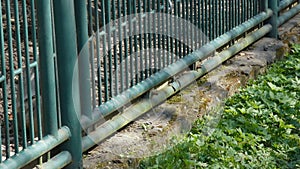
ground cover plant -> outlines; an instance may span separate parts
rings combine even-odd
[[[283,60],[272,65],[268,70],[266,75],[260,76],[257,80],[253,81],[246,88],[241,89],[239,93],[226,100],[223,106],[213,113],[204,116],[195,122],[191,131],[180,143],[161,154],[141,160],[140,168],[178,168],[182,169],[189,168],[280,168],[300,168],[300,45],[293,47],[293,52]]]

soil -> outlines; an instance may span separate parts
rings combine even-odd
[[[157,154],[175,145],[180,142],[180,138],[187,134],[194,120],[200,117],[204,114],[213,111],[217,111],[222,105],[223,100],[239,91],[240,87],[246,85],[249,80],[255,78],[260,74],[264,73],[268,65],[272,63],[277,59],[283,58],[289,51],[292,44],[296,43],[300,44],[300,15],[299,14],[287,23],[280,27],[279,40],[268,38],[263,38],[235,56],[216,69],[206,75],[162,104],[126,126],[109,138],[102,142],[84,155],[84,168],[104,168],[108,169],[127,168],[137,168],[140,160],[145,157]]]

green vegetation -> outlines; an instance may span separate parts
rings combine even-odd
[[[270,168],[300,168],[300,46],[294,48],[294,52],[285,59],[274,64],[269,68],[266,75],[261,76],[250,84],[247,88],[241,89],[239,94],[235,95],[227,100],[222,110],[204,116],[195,122],[191,131],[185,138],[185,139],[164,153],[141,160],[140,168],[178,168],[182,169],[189,168]]]

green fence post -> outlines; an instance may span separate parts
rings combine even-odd
[[[77,37],[78,52],[80,52],[80,51],[84,45],[85,45],[88,40],[88,31],[87,8],[86,1],[80,0],[74,0],[76,25]]]
[[[53,41],[51,11],[51,6],[50,0],[43,0],[41,1],[37,1],[38,32],[39,38],[38,36],[39,42],[39,54],[40,58],[39,59],[41,71],[40,72],[41,82],[42,104],[43,121],[45,132],[45,134],[49,134],[57,136],[58,127],[57,122],[57,105],[56,94],[55,71],[54,62]]]
[[[81,113],[86,116],[90,118],[92,117],[91,115],[92,111],[91,106],[92,106],[91,97],[91,85],[89,61],[90,53],[89,55],[90,50],[85,48],[89,46],[85,46],[88,41],[88,33],[87,8],[86,1],[80,0],[74,0],[75,10],[76,26],[77,36],[77,40],[78,54],[81,54],[78,58],[78,64],[80,84],[79,83],[80,91],[80,95]],[[85,47],[83,51],[82,48]]]
[[[270,9],[273,11],[273,15],[272,16],[267,22],[272,25],[272,29],[270,33],[266,36],[270,37],[275,38],[277,39],[278,37],[278,18],[279,10],[278,12],[279,5],[278,0],[268,0],[268,4]]]
[[[60,100],[61,118],[62,124],[70,128],[71,136],[69,140],[60,146],[60,151],[66,150],[71,153],[72,157],[72,163],[66,167],[72,169],[78,168],[82,168],[82,144],[81,129],[79,121],[78,112],[79,101],[78,94],[79,92],[75,91],[73,92],[72,88],[78,89],[78,83],[73,81],[73,75],[75,76],[74,79],[78,79],[78,74],[74,74],[74,68],[76,64],[77,54],[76,26],[75,21],[74,4],[74,0],[53,0],[54,8],[54,13],[56,40],[58,70],[59,86]]]

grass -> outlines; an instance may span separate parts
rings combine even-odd
[[[300,168],[300,45],[294,47],[292,54],[288,55],[285,59],[274,64],[267,70],[267,74],[259,77],[257,80],[251,82],[245,89],[241,89],[239,93],[226,100],[224,107],[218,111],[204,116],[195,122],[191,131],[180,143],[163,153],[152,157],[143,159],[140,164],[139,168],[184,168],[273,168]]]

